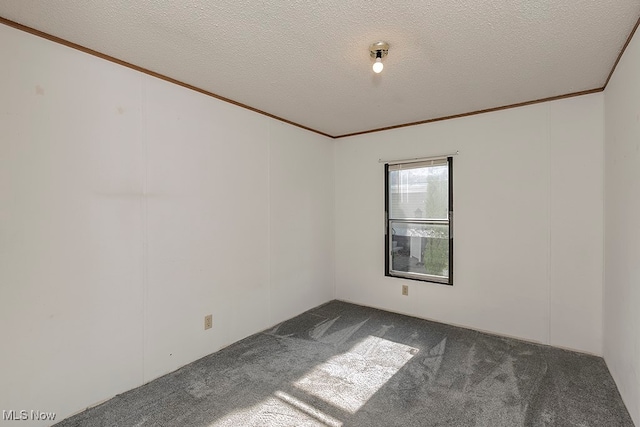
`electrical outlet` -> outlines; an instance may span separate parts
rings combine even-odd
[[[402,295],[404,296],[408,296],[408,285],[402,285]]]
[[[204,321],[204,328],[205,330],[213,328],[212,327],[212,315],[210,314],[211,315],[206,315]]]

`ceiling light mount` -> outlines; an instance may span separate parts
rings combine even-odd
[[[370,56],[375,59],[373,66],[373,70],[375,73],[379,73],[383,70],[383,66],[382,59],[388,55],[389,45],[387,42],[379,41],[380,42],[373,43],[370,47]]]

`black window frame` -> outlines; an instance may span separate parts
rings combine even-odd
[[[418,273],[410,273],[394,272],[391,268],[390,259],[392,255],[390,252],[391,248],[390,243],[391,239],[390,232],[390,224],[394,219],[389,217],[389,196],[390,192],[389,183],[389,169],[390,163],[385,163],[384,167],[385,197],[385,234],[384,238],[385,244],[385,276],[396,278],[447,285],[452,286],[454,277],[454,244],[453,223],[454,207],[453,198],[453,156],[446,157],[448,170],[448,215],[449,237],[449,275],[447,280],[442,280],[439,276],[435,276]],[[427,223],[430,221],[426,220],[424,221],[414,221],[417,222]],[[397,162],[392,164],[398,164],[403,162]],[[412,162],[405,162],[408,164]]]

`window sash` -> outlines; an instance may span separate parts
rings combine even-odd
[[[421,220],[448,220],[449,202],[449,188],[441,185],[449,182],[447,176],[444,180],[440,174],[447,171],[448,162],[446,158],[407,163],[389,164],[387,172],[387,182],[386,186],[387,196],[386,211],[390,219]],[[427,171],[425,177],[424,172],[416,174],[411,173],[412,170],[422,170]],[[432,202],[432,205],[425,205],[424,201],[428,196]]]
[[[385,275],[395,277],[452,285],[453,281],[453,200],[452,163],[452,157],[432,159],[426,161],[421,161],[401,163],[389,163],[385,164]],[[409,218],[394,218],[390,217],[391,190],[390,185],[389,178],[392,171],[421,168],[447,165],[448,179],[448,209],[447,214],[448,218],[444,219]],[[448,276],[441,276],[425,273],[417,273],[409,271],[399,271],[393,269],[393,235],[391,232],[391,223],[407,223],[426,225],[447,225],[449,233],[448,240]]]

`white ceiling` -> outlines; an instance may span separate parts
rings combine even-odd
[[[464,113],[603,87],[617,58],[640,15],[640,0],[416,0],[408,2],[328,0],[324,1],[156,0],[137,1],[123,0],[1,0],[0,16],[161,74],[318,131],[335,136]],[[384,71],[376,76],[371,70],[368,46],[379,39],[391,44]]]

